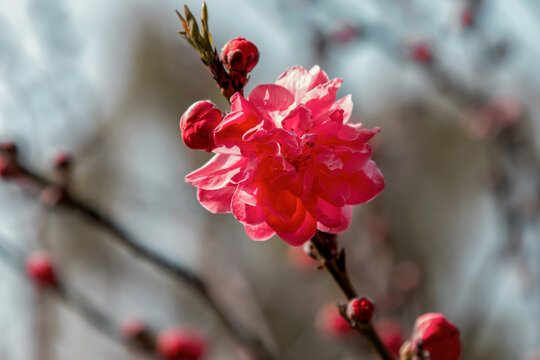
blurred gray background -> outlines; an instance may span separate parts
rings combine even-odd
[[[314,0],[230,1],[208,0],[210,26],[218,51],[225,42],[239,36],[256,43],[262,56],[252,75],[246,92],[258,84],[273,82],[289,65],[320,66],[331,76],[345,79],[339,95],[352,93],[355,106],[354,121],[383,128],[374,144],[374,156],[386,177],[387,188],[375,202],[357,208],[350,229],[339,238],[348,251],[351,276],[359,291],[377,301],[377,318],[397,321],[408,335],[416,317],[428,311],[442,312],[461,329],[465,359],[532,359],[540,344],[539,148],[540,92],[540,4],[534,0],[494,1],[404,0]],[[193,268],[205,277],[228,310],[259,335],[284,359],[373,359],[361,339],[330,339],[315,326],[316,313],[326,302],[343,299],[326,273],[301,268],[291,257],[289,247],[277,237],[262,243],[252,242],[231,215],[210,215],[196,202],[196,190],[182,179],[209,159],[208,153],[191,151],[182,144],[177,123],[183,111],[196,100],[210,99],[227,111],[227,105],[197,55],[177,33],[181,26],[174,10],[183,8],[180,1],[122,0],[114,1],[21,0],[0,2],[0,140],[17,142],[25,161],[45,174],[50,174],[52,160],[59,150],[74,154],[73,191],[123,223],[138,240]],[[10,183],[0,183],[0,240],[24,250],[44,248],[51,252],[68,284],[93,300],[115,319],[136,314],[157,329],[179,324],[203,330],[212,345],[207,359],[238,359],[234,346],[215,317],[190,292],[108,241],[107,234],[73,213],[49,211]],[[38,295],[28,283],[0,262],[0,322],[4,324],[0,344],[0,359],[145,359],[101,335],[59,302]],[[432,65],[411,60],[411,50],[419,43],[428,44],[434,56]],[[465,8],[476,8],[473,26],[464,26],[461,17]],[[201,2],[186,1],[198,18]]]

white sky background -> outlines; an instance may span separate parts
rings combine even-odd
[[[85,1],[49,0],[59,5],[67,17],[52,18],[42,22],[34,20],[43,14],[39,8],[50,1],[36,0],[14,1],[0,1],[0,44],[2,49],[13,49],[18,55],[13,58],[9,52],[0,54],[0,138],[19,137],[31,142],[32,158],[38,164],[51,155],[46,150],[62,145],[66,148],[74,148],[96,124],[92,121],[96,112],[105,115],[113,109],[126,90],[137,26],[137,13],[152,12],[163,19],[163,26],[171,28],[171,37],[181,27],[173,10],[182,6],[182,1],[105,0]],[[481,68],[475,41],[464,40],[456,20],[460,11],[455,0],[429,0],[415,1],[419,6],[412,13],[400,8],[404,1],[327,1],[323,7],[327,11],[301,16],[283,13],[283,3],[289,3],[292,9],[302,8],[301,1],[240,1],[208,0],[211,28],[218,49],[226,40],[239,36],[245,37],[257,44],[261,53],[260,62],[253,73],[249,89],[257,84],[271,82],[287,67],[293,65],[312,66],[310,35],[305,31],[309,22],[331,19],[333,15],[361,14],[360,19],[382,23],[404,39],[414,39],[425,34],[436,43],[444,65],[468,84],[492,89],[494,93],[514,93],[527,102],[538,127],[539,105],[529,89],[539,90],[540,74],[537,69],[540,62],[540,6],[536,0],[506,0],[490,1],[490,11],[484,20],[494,38],[501,36],[515,43],[515,51],[507,63],[493,73]],[[356,108],[367,114],[374,114],[396,99],[430,94],[430,88],[416,67],[399,60],[391,59],[376,47],[360,45],[330,55],[329,76],[344,78],[343,93],[352,92]],[[533,331],[539,319],[530,320],[526,311],[509,320],[514,331],[523,330],[522,345],[532,346],[540,335]],[[500,280],[505,286],[491,288],[501,309],[511,303],[529,306],[511,287],[515,280],[510,275]],[[47,53],[39,34],[60,25],[67,31],[52,38],[62,50],[56,54]],[[13,227],[15,217],[6,209],[0,223],[0,235],[16,235],[18,230]],[[479,223],[484,224],[477,234],[492,238],[493,220],[487,215],[479,215]],[[186,1],[198,17],[200,1]],[[64,134],[71,121],[78,123],[68,138]],[[9,311],[3,301],[4,297],[0,294],[0,313]],[[13,288],[9,285],[1,288],[6,295]],[[340,10],[330,4],[347,6],[348,10]],[[481,209],[486,199],[478,199],[477,206]],[[465,295],[458,300],[466,304],[469,298]],[[10,198],[0,195],[1,201],[8,202]],[[524,330],[528,325],[533,333]],[[22,306],[11,302],[8,306]],[[334,25],[328,20],[328,28]]]

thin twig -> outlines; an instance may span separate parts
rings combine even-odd
[[[337,246],[336,236],[318,231],[310,241],[314,249],[314,255],[320,260],[323,267],[327,270],[343,292],[348,301],[357,297],[357,293],[350,280],[345,264],[345,250],[338,251]],[[371,323],[365,325],[361,325],[350,322],[342,311],[339,312],[348,320],[352,327],[356,330],[368,341],[383,360],[393,360],[393,359],[379,337]]]

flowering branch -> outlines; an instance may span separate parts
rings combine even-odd
[[[41,281],[49,282],[45,288],[41,283],[44,288],[39,290],[47,290],[47,292],[54,295],[71,309],[76,312],[87,322],[98,331],[107,337],[128,345],[137,345],[133,347],[151,358],[156,358],[155,353],[155,337],[147,331],[144,336],[140,336],[131,338],[125,338],[119,335],[117,323],[97,306],[82,295],[68,288],[54,274],[54,282],[51,278],[47,279],[41,279]],[[24,276],[25,268],[25,258],[20,252],[13,249],[6,245],[6,241],[2,240],[0,243],[0,256],[1,260],[13,269],[17,273]],[[43,271],[39,276],[43,276]]]
[[[345,264],[345,249],[338,251],[337,244],[336,235],[318,231],[310,242],[312,246],[313,252],[323,266],[331,275],[349,301],[357,298],[357,293],[350,281],[348,273]],[[340,313],[349,323],[352,327],[356,330],[368,341],[383,360],[391,360],[393,359],[379,337],[369,319],[367,322],[361,322],[353,321],[346,313],[345,306],[339,306]]]
[[[5,179],[16,183],[24,190],[34,195],[38,195],[42,202],[53,208],[62,208],[77,212],[114,235],[114,239],[123,246],[139,257],[147,261],[160,270],[169,274],[177,281],[185,283],[201,297],[216,315],[226,329],[237,342],[248,350],[253,360],[264,360],[273,359],[273,355],[264,345],[260,339],[246,330],[224,310],[209,290],[205,282],[196,274],[186,267],[165,257],[136,241],[129,232],[113,219],[96,208],[75,196],[70,192],[65,181],[61,180],[55,183],[20,163],[17,157],[16,146],[8,146],[9,150],[5,150],[6,146],[0,146],[0,175]]]

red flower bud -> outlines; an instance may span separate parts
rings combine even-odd
[[[213,131],[222,120],[222,113],[212,102],[204,100],[206,101],[199,101],[191,105],[182,116],[180,122],[180,128],[182,132],[182,138],[187,147],[193,149],[203,149],[207,151],[211,151],[215,147],[213,139]]]
[[[160,333],[157,340],[157,352],[164,360],[197,360],[202,358],[206,350],[206,344],[203,337],[188,330],[180,328],[170,328]]]
[[[462,26],[466,28],[472,25],[473,25],[474,19],[471,9],[466,9],[462,12],[461,17]]]
[[[0,177],[7,179],[11,177],[15,176],[18,171],[18,167],[16,163],[17,148],[15,144],[11,142],[5,143],[0,143]]]
[[[251,71],[257,63],[259,58],[259,53],[257,47],[252,43],[243,38],[237,38],[228,42],[221,51],[221,61],[228,71],[232,74],[245,74]]]
[[[368,299],[364,297],[359,299],[353,299],[348,303],[347,308],[347,315],[350,320],[361,325],[367,325],[371,320],[373,316],[375,308],[374,304]]]
[[[10,170],[10,159],[8,159],[5,155],[1,154],[0,155],[0,177],[7,179],[9,176],[11,171]]]
[[[455,360],[459,359],[462,350],[459,338],[459,330],[441,314],[437,313],[428,313],[421,316],[416,320],[411,341],[411,349],[413,353],[421,359],[440,360]]]
[[[54,159],[54,167],[58,169],[66,169],[70,166],[72,161],[72,157],[71,154],[63,152],[59,152]]]
[[[413,46],[411,55],[412,59],[420,63],[422,63],[426,64],[431,62],[432,60],[432,56],[430,46],[425,43],[418,43]]]
[[[38,252],[33,253],[27,258],[26,263],[26,268],[27,274],[32,281],[36,284],[43,287],[54,286],[56,285],[56,278],[53,265],[51,259],[47,253],[38,251]]]

